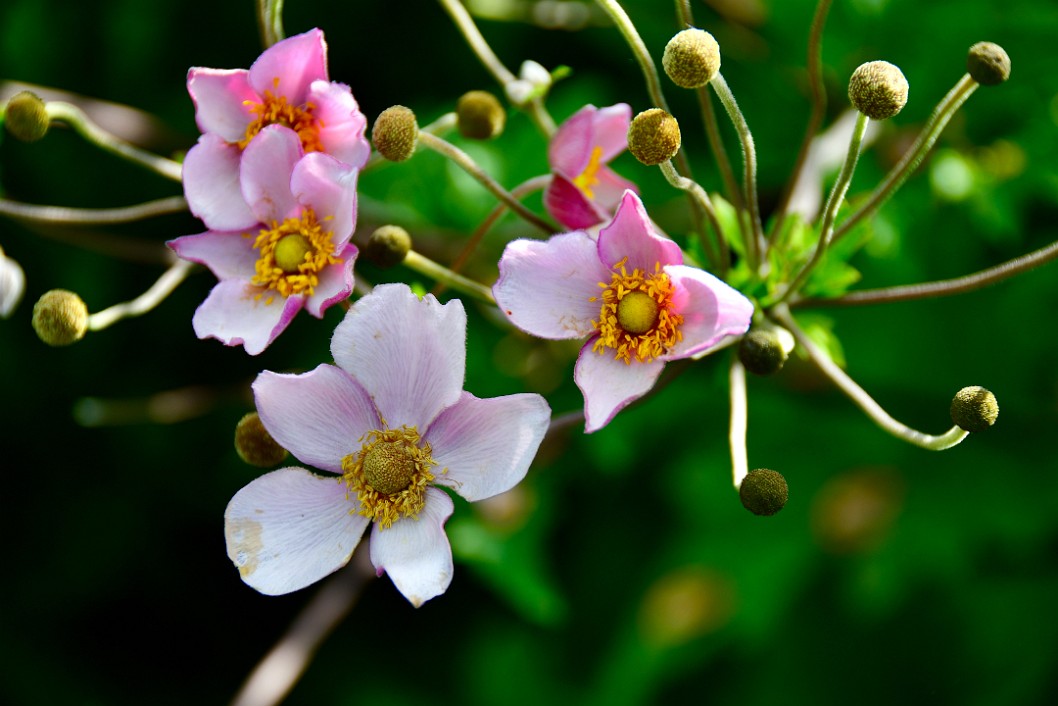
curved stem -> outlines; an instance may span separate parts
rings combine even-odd
[[[57,206],[29,204],[0,198],[0,214],[31,221],[60,224],[81,225],[115,224],[131,222],[156,216],[187,211],[187,202],[183,196],[174,196],[125,207],[95,209],[73,208]]]
[[[195,265],[188,261],[178,260],[143,294],[133,300],[115,305],[96,313],[92,314],[88,317],[88,330],[93,331],[102,330],[122,319],[141,315],[151,310],[167,297],[186,277]]]
[[[283,0],[256,0],[259,35],[265,48],[269,47],[285,38],[285,34],[282,20]]]
[[[107,132],[90,120],[80,108],[72,104],[59,101],[50,101],[45,104],[50,119],[60,121],[67,124],[86,140],[106,151],[150,169],[167,178],[181,182],[182,167],[179,163],[159,156],[136,147]]]
[[[747,402],[745,369],[737,355],[732,355],[729,377],[730,411],[729,444],[732,463],[732,474],[733,486],[737,491],[748,472],[748,462],[746,442],[747,430],[748,407]]]
[[[444,284],[445,286],[476,298],[490,304],[496,304],[491,290],[486,286],[460,275],[414,251],[410,250],[407,254],[402,264],[413,270]]]
[[[680,175],[670,160],[659,164],[661,171],[671,185],[685,191],[705,213],[716,236],[718,245],[722,253],[728,254],[725,236],[708,193],[696,182]],[[725,274],[729,263],[721,258],[709,240],[703,237],[702,242],[704,246],[712,267],[717,269],[721,274]]]
[[[790,331],[820,371],[827,377],[880,428],[892,435],[914,445],[930,450],[943,450],[958,444],[969,434],[956,425],[941,435],[930,435],[916,430],[894,419],[838,366],[833,362],[829,356],[818,348],[799,327],[785,306],[778,306],[769,313],[771,317]]]

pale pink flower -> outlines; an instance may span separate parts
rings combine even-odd
[[[25,278],[23,270],[16,261],[5,256],[3,249],[0,246],[0,318],[8,318],[12,313],[22,298],[25,288]]]
[[[552,179],[544,195],[544,204],[551,216],[564,226],[574,229],[586,228],[610,220],[625,190],[637,191],[635,185],[621,177],[608,167],[608,163],[627,148],[627,134],[631,118],[631,107],[623,103],[600,109],[588,104],[572,116],[558,128],[549,145],[548,158],[552,173]]]
[[[248,354],[259,354],[280,334],[303,307],[320,319],[325,309],[349,296],[353,286],[353,266],[358,250],[349,242],[355,225],[357,170],[321,152],[304,155],[295,132],[279,126],[266,126],[246,148],[241,160],[241,181],[253,215],[253,223],[245,229],[226,231],[212,230],[175,239],[167,244],[182,258],[206,265],[220,280],[193,316],[193,327],[199,338],[215,337],[228,345],[243,345]]]
[[[225,533],[228,553],[246,583],[264,594],[279,595],[306,587],[345,565],[371,523],[370,558],[379,576],[387,572],[399,591],[416,607],[447,590],[453,575],[452,552],[443,526],[454,507],[443,486],[474,502],[508,491],[524,477],[548,428],[551,410],[540,395],[524,393],[482,400],[464,391],[466,314],[458,299],[442,306],[431,294],[420,299],[404,284],[381,285],[357,302],[335,330],[330,349],[337,366],[324,364],[300,376],[262,372],[253,385],[258,412],[268,432],[298,459],[326,473],[322,476],[300,467],[288,467],[261,476],[236,493],[225,511]]]
[[[196,122],[204,134],[186,156],[183,167],[184,190],[191,211],[213,230],[235,230],[251,226],[258,221],[240,183],[240,165],[245,149],[267,125],[280,125],[296,134],[305,153],[323,152],[354,168],[362,168],[371,152],[365,136],[366,120],[347,85],[328,80],[326,45],[322,30],[314,30],[284,39],[264,51],[249,69],[224,70],[196,67],[189,70],[187,82],[188,89],[196,108]]]
[[[748,299],[718,278],[699,269],[683,265],[682,252],[676,244],[656,233],[639,198],[632,191],[625,192],[613,221],[600,230],[597,237],[582,230],[555,235],[546,241],[522,239],[509,243],[499,263],[500,276],[493,290],[499,308],[517,327],[533,335],[549,339],[587,338],[576,363],[574,377],[585,398],[586,432],[593,432],[607,425],[617,412],[649,391],[668,361],[695,356],[748,329],[754,308]]]

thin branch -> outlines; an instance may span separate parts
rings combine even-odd
[[[173,196],[125,207],[95,209],[73,208],[59,206],[28,204],[0,198],[0,214],[29,221],[58,224],[81,225],[115,224],[126,223],[157,216],[186,211],[188,207],[184,196]]]

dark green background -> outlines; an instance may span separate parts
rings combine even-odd
[[[725,704],[1046,704],[1057,698],[1058,484],[1054,449],[1058,404],[1055,360],[1058,271],[1051,266],[975,294],[920,303],[815,312],[832,322],[853,376],[897,418],[931,433],[947,428],[950,396],[965,384],[993,389],[1003,410],[996,427],[945,453],[913,449],[878,430],[808,366],[795,359],[775,379],[750,379],[749,464],[783,471],[792,486],[788,508],[772,519],[750,516],[731,489],[727,446],[726,353],[701,362],[673,385],[588,438],[577,428],[548,440],[505,522],[462,502],[449,524],[458,568],[449,592],[414,611],[386,579],[370,582],[349,619],[339,626],[288,701],[297,704],[621,704],[693,702]],[[112,258],[89,247],[98,235],[116,236],[156,259],[162,241],[201,228],[187,215],[111,229],[46,229],[3,220],[0,244],[27,272],[26,300],[0,327],[2,607],[0,611],[0,700],[18,704],[224,703],[317,589],[273,599],[247,589],[225,555],[221,517],[231,495],[260,472],[239,462],[230,443],[235,423],[251,406],[249,383],[260,370],[304,370],[326,361],[337,309],[320,322],[303,315],[259,358],[194,337],[189,319],[214,282],[199,272],[150,315],[92,335],[70,349],[48,349],[29,329],[32,302],[49,288],[74,288],[94,311],[138,295],[162,272],[157,263]],[[1014,257],[1058,239],[1058,77],[1054,60],[1058,7],[1051,0],[837,1],[828,22],[823,51],[832,118],[843,108],[846,77],[862,61],[883,58],[901,66],[911,85],[910,102],[862,160],[850,194],[867,192],[963,70],[966,47],[983,38],[1004,44],[1014,62],[1010,83],[973,95],[937,145],[977,175],[973,194],[955,202],[932,190],[927,167],[881,212],[876,246],[856,259],[866,288],[958,276]],[[197,135],[184,83],[188,66],[246,67],[260,51],[251,2],[7,0],[0,9],[0,71],[7,77],[141,108],[160,121],[144,145],[164,153],[189,148]],[[450,109],[460,92],[494,86],[434,1],[287,3],[288,34],[321,26],[329,39],[331,78],[348,83],[370,119],[395,102],[414,108],[423,124]],[[793,161],[807,115],[804,55],[813,2],[772,0],[759,24],[732,22],[702,1],[693,3],[698,22],[717,36],[724,53],[723,71],[757,137],[764,208],[773,206]],[[57,130],[40,144],[0,143],[0,187],[8,199],[77,206],[119,206],[179,193],[179,187],[88,147],[67,131]],[[447,263],[493,203],[433,153],[362,175],[359,239],[387,220],[408,226],[422,251]],[[637,68],[615,30],[599,24],[573,33],[483,19],[481,28],[511,69],[525,59],[574,68],[548,102],[559,121],[587,102],[650,107]],[[539,390],[560,414],[581,405],[571,378],[576,346],[533,342],[470,302],[467,389],[480,396]],[[544,143],[523,115],[512,114],[505,135],[489,145],[463,145],[508,187],[547,170]],[[614,166],[640,184],[652,215],[673,234],[683,234],[685,201],[626,154]],[[719,187],[690,96],[664,83],[697,175],[711,189]],[[677,27],[671,2],[630,0],[625,4],[656,58]],[[143,404],[152,394],[176,390],[200,404],[187,419],[167,424],[149,421]],[[528,231],[508,217],[489,236],[469,271],[490,284],[503,243]],[[85,398],[109,399],[124,423],[85,429],[73,416]],[[413,273],[357,267],[365,281],[419,281]],[[703,616],[683,631],[665,621],[695,609]],[[687,603],[664,603],[673,586],[684,588]]]

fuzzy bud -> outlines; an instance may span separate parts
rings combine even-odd
[[[88,310],[83,300],[76,293],[66,290],[52,290],[45,293],[34,306],[32,314],[32,326],[41,340],[52,346],[67,346],[83,338],[87,330]]]
[[[44,137],[48,130],[50,121],[44,101],[36,95],[28,91],[23,91],[16,94],[9,99],[4,114],[4,122],[9,133],[16,138],[25,142],[34,142]]]
[[[483,140],[491,139],[501,134],[504,128],[506,119],[506,113],[499,101],[493,94],[483,91],[471,91],[462,95],[457,102],[456,112],[458,129],[463,136],[468,138]]]
[[[990,42],[978,42],[970,47],[967,58],[967,70],[971,77],[979,84],[988,86],[997,85],[1006,81],[1009,77],[1011,66],[1009,56],[1001,46]]]
[[[649,166],[654,166],[669,160],[677,154],[681,145],[681,136],[677,120],[664,110],[654,108],[640,113],[632,120],[627,135],[629,150],[640,162]]]
[[[778,372],[783,366],[787,358],[787,353],[777,332],[770,328],[757,327],[752,329],[741,338],[738,352],[740,361],[747,370],[756,375],[766,376]]]
[[[953,422],[967,432],[978,433],[987,429],[994,424],[998,416],[999,409],[997,401],[992,392],[980,386],[970,386],[962,389],[956,394],[952,402],[950,411]]]
[[[719,44],[709,32],[692,28],[677,33],[666,45],[662,60],[664,71],[675,84],[683,88],[692,89],[707,85],[719,71],[721,63]]]
[[[387,160],[397,162],[406,160],[413,155],[418,141],[418,126],[414,112],[406,107],[398,105],[386,109],[378,117],[372,129],[372,141],[376,150]]]
[[[403,262],[412,245],[411,237],[404,228],[394,225],[386,225],[374,230],[363,250],[364,257],[377,266],[384,268],[390,268]]]
[[[742,482],[739,488],[739,496],[744,507],[753,513],[760,516],[769,516],[777,513],[784,507],[788,499],[788,486],[784,477],[777,472],[769,469],[756,469],[749,472]]]
[[[874,61],[860,65],[849,80],[848,95],[851,103],[861,113],[874,120],[882,120],[890,118],[898,114],[907,102],[909,86],[906,79],[898,67],[885,61]]]
[[[278,465],[288,456],[288,451],[278,444],[265,428],[257,412],[252,412],[243,416],[236,426],[234,442],[237,453],[244,462],[260,468],[268,468]]]

